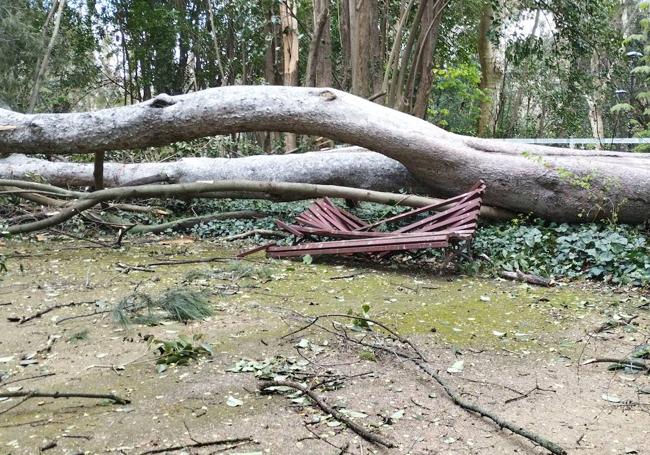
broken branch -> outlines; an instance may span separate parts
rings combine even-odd
[[[77,398],[100,399],[106,399],[112,401],[116,404],[123,405],[129,404],[130,400],[119,397],[113,394],[100,394],[76,392],[51,392],[29,391],[18,391],[14,392],[0,392],[0,397],[5,398],[27,397],[30,398]]]
[[[395,444],[377,435],[370,432],[352,421],[347,417],[338,411],[328,405],[314,392],[308,388],[292,381],[280,380],[275,381],[265,381],[260,384],[260,391],[268,393],[270,388],[275,387],[289,387],[300,391],[307,396],[325,413],[331,415],[337,420],[343,423],[354,432],[363,438],[370,442],[381,445],[388,448],[395,448]]]

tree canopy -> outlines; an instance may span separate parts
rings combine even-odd
[[[377,102],[422,117],[453,132],[494,137],[544,137],[645,135],[647,128],[644,94],[647,90],[645,53],[648,24],[646,3],[606,0],[498,0],[371,0],[363,2],[316,0],[110,0],[1,0],[0,7],[0,100],[4,107],[27,113],[33,103],[35,112],[66,112],[141,102],[161,93],[175,95],[223,85],[326,85],[371,98]]]

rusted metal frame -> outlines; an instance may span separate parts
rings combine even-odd
[[[449,234],[427,233],[420,235],[409,235],[395,236],[379,238],[343,240],[326,241],[320,242],[306,243],[296,246],[278,247],[281,248],[296,249],[305,248],[308,244],[310,248],[320,248],[351,247],[373,245],[409,244],[424,241],[435,241],[446,240]]]
[[[397,221],[408,217],[417,215],[425,212],[443,208],[451,204],[461,203],[477,193],[483,193],[485,188],[484,182],[480,181],[471,188],[468,192],[452,197],[440,202],[402,213],[389,218],[380,220],[376,222],[363,226],[362,229],[370,229],[385,223]],[[446,210],[453,208],[454,207],[450,207]]]
[[[270,247],[276,245],[276,243],[275,242],[271,242],[266,244],[257,246],[253,248],[245,250],[241,252],[235,257],[240,258],[241,258],[257,252],[262,250],[266,250]]]
[[[337,206],[327,197],[323,199],[329,204],[337,209],[344,217],[353,222],[355,229],[362,227],[367,225],[367,222],[358,217],[354,215],[348,211]]]
[[[343,230],[348,230],[349,227],[342,218],[340,214],[335,207],[329,205],[321,200],[316,200],[315,203],[326,217],[331,224],[338,229]]]
[[[424,225],[419,227],[418,232],[435,232],[440,229],[451,230],[456,225],[477,220],[478,214],[478,207],[469,207],[465,209],[464,213],[454,214],[454,216],[440,220],[431,221]]]
[[[312,215],[318,219],[322,221],[324,227],[335,228],[339,228],[333,222],[330,215],[326,213],[318,206],[314,204],[309,209]]]
[[[324,224],[321,220],[317,218],[310,212],[304,212],[297,216],[296,220],[306,225],[314,227],[331,227],[328,225]]]
[[[297,237],[303,237],[304,235],[305,234],[295,227],[284,222],[280,220],[276,220],[276,224],[279,228],[288,232],[292,234]]]
[[[267,252],[268,256],[273,257],[281,257],[300,256],[308,254],[313,255],[342,254],[365,253],[369,253],[387,251],[400,251],[416,249],[431,248],[439,248],[449,246],[448,240],[432,240],[409,244],[387,244],[371,245],[352,247],[347,246],[328,248],[319,247],[311,248],[302,248],[290,247],[290,249],[286,249],[278,247],[268,247]],[[300,247],[308,246],[312,244],[303,244]]]
[[[319,236],[337,237],[351,239],[393,238],[409,238],[436,235],[456,234],[456,230],[449,230],[433,232],[418,232],[396,234],[393,232],[380,232],[372,231],[368,232],[352,231],[343,231],[328,229],[324,229],[304,227],[300,227],[299,229],[304,235],[309,234]],[[470,229],[463,229],[459,234],[471,233]]]
[[[440,202],[405,212],[402,213],[389,218],[383,219],[370,224],[366,225],[359,229],[371,229],[385,223],[392,222],[396,221],[423,213],[433,210],[440,209],[454,203],[458,200],[462,199],[467,194],[465,193],[454,197]]]
[[[403,233],[421,229],[422,227],[434,222],[447,218],[468,207],[474,208],[478,205],[478,200],[470,200],[456,206],[447,210],[425,218],[396,230],[393,232],[399,233]]]

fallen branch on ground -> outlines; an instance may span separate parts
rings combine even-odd
[[[219,238],[218,241],[230,241],[237,240],[257,235],[264,237],[274,236],[277,237],[288,237],[288,234],[283,232],[279,231],[264,229],[254,229],[249,231],[242,233]]]
[[[72,302],[64,304],[60,304],[52,306],[26,317],[7,317],[8,321],[13,322],[18,322],[19,326],[23,324],[34,319],[39,318],[48,313],[52,311],[57,309],[88,304],[93,304],[96,302],[94,301]]]
[[[264,213],[251,210],[243,210],[241,211],[225,212],[221,213],[192,217],[175,220],[170,222],[152,225],[148,225],[138,224],[129,229],[128,233],[135,233],[139,234],[148,233],[160,233],[169,230],[175,231],[190,228],[200,224],[218,220],[235,219],[254,219],[266,216]]]
[[[0,392],[0,398],[14,398],[18,397],[39,398],[76,398],[99,399],[104,399],[112,401],[116,404],[123,405],[129,404],[130,400],[119,397],[113,394],[100,394],[77,392],[42,392],[33,390],[33,391]]]
[[[316,326],[320,329],[348,341],[367,347],[387,352],[391,354],[411,361],[437,382],[455,404],[466,410],[487,418],[491,420],[501,428],[505,428],[531,441],[556,455],[566,455],[566,451],[557,444],[520,426],[503,419],[494,413],[466,400],[444,379],[433,369],[424,355],[416,345],[382,323],[372,319],[353,315],[339,314],[328,314],[314,317],[299,315],[310,323],[299,329],[292,331],[291,334],[296,334],[312,326]],[[386,331],[390,337],[410,349],[411,354],[385,346],[358,340],[350,337],[346,331],[342,333],[317,324],[318,320],[325,318],[343,318],[355,320],[361,320],[375,325]]]
[[[634,369],[645,370],[650,370],[650,366],[642,360],[638,359],[630,359],[608,358],[595,358],[589,359],[581,363],[581,365],[586,365],[596,363],[611,363],[616,364],[622,367],[629,367]]]
[[[140,453],[140,455],[147,455],[194,448],[199,448],[227,444],[231,445],[227,449],[233,448],[243,444],[244,443],[251,443],[255,441],[250,437],[245,437],[243,438],[233,438],[202,442],[195,442],[191,444],[186,444],[156,449],[148,450]]]
[[[601,333],[613,328],[621,326],[626,326],[631,324],[639,315],[633,315],[626,318],[622,317],[619,319],[613,319],[609,320],[594,328],[592,332],[596,334]]]
[[[11,384],[23,381],[29,380],[38,379],[55,375],[55,373],[45,373],[39,375],[22,378],[15,379],[13,380],[7,381],[3,383],[2,384],[3,387],[8,385]]]
[[[276,381],[265,381],[260,384],[260,391],[268,393],[271,392],[267,389],[274,387],[289,387],[300,391],[307,396],[325,413],[331,415],[337,420],[343,423],[349,428],[357,434],[368,441],[389,448],[397,447],[395,444],[377,435],[370,432],[361,426],[355,423],[347,417],[335,409],[326,404],[314,391],[295,382],[282,380]]]
[[[77,197],[77,201],[70,204],[49,218],[29,223],[10,226],[6,229],[10,234],[25,233],[47,228],[63,222],[102,202],[114,200],[128,200],[141,198],[200,197],[231,197],[233,191],[255,194],[259,197],[271,195],[277,196],[290,195],[295,198],[312,198],[325,196],[393,205],[421,207],[440,202],[442,200],[420,196],[381,192],[331,185],[306,184],[289,182],[265,182],[245,180],[231,180],[233,181],[202,182],[167,185],[147,185],[106,189],[89,193],[70,192],[64,189],[66,195]],[[14,180],[0,179],[0,186],[13,186],[21,188],[45,190],[54,186]],[[503,219],[511,217],[511,213],[505,210],[482,206],[481,215],[486,217]]]
[[[518,270],[513,272],[509,271],[502,271],[499,275],[503,278],[511,280],[524,282],[530,284],[547,287],[552,286],[555,284],[553,280],[542,277],[538,275],[524,273]]]

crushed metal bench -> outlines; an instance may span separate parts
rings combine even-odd
[[[471,240],[476,229],[483,195],[486,187],[483,181],[479,181],[466,193],[426,206],[409,211],[372,223],[367,223],[349,212],[336,206],[327,198],[317,200],[305,211],[297,216],[295,224],[289,224],[279,220],[275,222],[279,228],[295,236],[298,242],[308,239],[325,237],[335,239],[284,246],[269,244],[243,252],[240,257],[261,250],[266,250],[267,256],[275,258],[314,255],[370,253],[380,257],[404,251],[413,251],[430,248],[440,248],[449,246],[455,240]],[[390,232],[379,231],[375,229],[383,224],[398,222],[429,212],[435,213]]]

